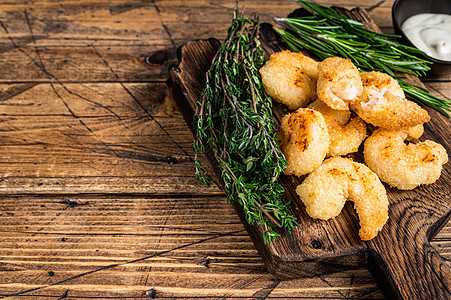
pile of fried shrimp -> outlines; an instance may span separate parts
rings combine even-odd
[[[430,140],[414,143],[405,141],[421,138],[424,130],[423,123],[430,121],[430,117],[426,111],[414,102],[407,100],[403,91],[396,80],[385,73],[377,72],[361,73],[348,58],[331,57],[319,62],[302,54],[286,50],[273,54],[260,71],[267,94],[278,102],[287,106],[292,112],[284,116],[281,121],[281,127],[276,137],[289,164],[284,171],[285,175],[306,176],[296,190],[310,217],[325,220],[336,217],[341,211],[347,199],[352,201],[359,217],[360,223],[359,237],[363,240],[369,240],[375,237],[387,221],[389,203],[383,182],[398,189],[410,190],[420,185],[435,183],[441,175],[442,165],[448,162],[448,156],[444,147],[440,144]],[[364,165],[344,156],[358,151],[363,142]]]

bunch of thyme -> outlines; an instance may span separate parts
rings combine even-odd
[[[234,18],[228,32],[228,36],[216,55],[210,69],[207,73],[205,88],[201,97],[197,104],[197,110],[193,120],[196,131],[194,143],[196,179],[208,185],[209,181],[203,168],[198,159],[198,154],[205,152],[204,141],[212,149],[220,169],[228,201],[238,201],[242,207],[247,221],[251,225],[258,223],[265,228],[263,236],[265,243],[271,243],[279,234],[274,231],[273,227],[280,227],[290,231],[298,224],[290,213],[289,203],[282,202],[283,187],[276,181],[287,163],[275,140],[275,128],[272,116],[272,99],[265,94],[258,69],[264,64],[264,51],[258,39],[259,25],[258,20],[243,17],[235,8]]]
[[[423,77],[429,69],[430,62],[417,56],[425,53],[417,49],[396,42],[392,39],[400,36],[379,33],[365,29],[363,23],[344,17],[331,8],[301,0],[294,0],[300,3],[306,12],[306,16],[295,18],[275,18],[276,23],[284,28],[273,28],[293,51],[307,50],[322,60],[328,57],[338,56],[350,59],[361,71],[379,71],[384,72],[397,79],[401,87],[409,98],[420,104],[429,106],[449,117],[445,110],[451,111],[451,101],[439,98],[432,95],[426,90],[405,82],[402,77],[396,76],[395,71]]]

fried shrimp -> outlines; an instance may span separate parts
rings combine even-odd
[[[387,183],[391,186],[403,190],[410,190],[422,184],[430,184],[435,182],[440,176],[443,164],[447,163],[448,156],[444,147],[437,143],[429,140],[415,144],[411,143],[407,145],[403,142],[409,135],[405,130],[391,131],[383,129],[378,129],[367,139],[364,145],[364,159],[369,168],[375,172],[381,180]]]
[[[285,50],[271,55],[270,59],[266,63],[260,70],[263,84],[268,95],[275,99],[276,101],[286,105],[293,110],[305,105],[312,101],[316,96],[316,84],[318,76],[318,62],[302,54]]]
[[[335,57],[325,59],[318,64],[319,74],[317,88],[318,98],[334,110],[349,110],[349,103],[357,101],[362,92],[362,84],[359,72],[349,59]]]
[[[423,134],[424,132],[424,128],[423,124],[421,124],[411,127],[402,128],[401,130],[402,130],[407,133],[407,135],[406,140],[410,141],[411,140],[420,138]]]
[[[366,131],[366,126],[363,120],[358,117],[352,118],[350,121],[351,112],[347,110],[334,110],[329,107],[323,102],[319,100],[317,100],[308,106],[313,109],[319,112],[324,116],[328,129],[330,141],[330,147],[327,156],[334,156],[345,155],[350,153],[357,152],[360,145],[367,136]]]
[[[389,204],[385,189],[376,174],[363,164],[357,163],[349,159],[338,157],[334,157],[327,160],[307,177],[302,184],[297,187],[296,191],[299,196],[306,207],[306,211],[311,217],[326,220],[337,216],[341,211],[347,199],[353,202],[360,220],[360,227],[359,235],[362,240],[370,240],[376,236],[388,219],[388,208]]]
[[[355,112],[365,121],[379,127],[395,130],[404,127],[412,127],[429,121],[430,118],[427,112],[415,103],[406,99],[403,91],[395,79],[386,74],[378,72],[372,72],[368,73],[361,73],[363,88],[363,92],[359,100],[355,105]]]
[[[371,92],[380,92],[384,89],[390,93],[399,97],[405,98],[405,95],[397,80],[388,75],[387,74],[375,71],[370,72],[364,72],[360,73],[360,75],[363,87],[363,92],[360,98],[364,98],[366,100]]]
[[[295,174],[293,175],[301,176],[311,172],[321,164],[327,154],[329,147],[329,137],[325,120],[321,113],[315,111],[307,108],[300,108],[292,113],[284,116],[281,121],[282,127],[282,134],[278,135],[283,153],[286,159],[289,164],[283,172],[287,175]]]

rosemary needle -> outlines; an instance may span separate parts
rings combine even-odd
[[[258,71],[264,63],[264,51],[258,39],[259,24],[257,19],[243,17],[235,8],[234,17],[226,39],[220,47],[206,76],[206,84],[202,95],[197,104],[197,110],[193,120],[196,131],[194,142],[196,180],[209,184],[206,174],[198,158],[198,154],[205,152],[204,141],[211,148],[218,163],[228,201],[238,201],[243,208],[246,220],[251,225],[257,223],[264,227],[263,238],[265,243],[271,243],[279,234],[272,228],[280,227],[290,231],[297,225],[295,217],[291,215],[289,203],[282,202],[283,187],[276,181],[287,163],[275,140],[275,128],[272,116],[272,99],[267,96]]]

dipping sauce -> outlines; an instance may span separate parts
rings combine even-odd
[[[447,61],[451,61],[451,15],[445,14],[426,13],[415,15],[409,18],[402,24],[401,28],[410,41],[418,48],[423,51],[428,55],[434,58]]]

